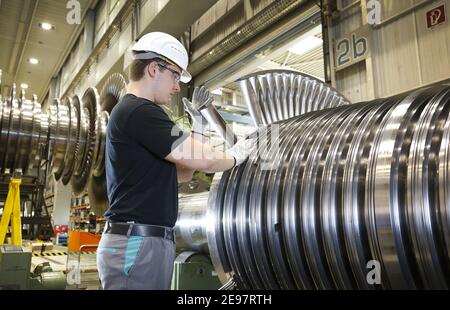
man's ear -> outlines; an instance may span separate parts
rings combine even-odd
[[[157,69],[158,71],[158,66],[156,62],[154,61],[153,61],[149,63],[146,70],[148,71],[146,72],[151,78],[155,78],[156,74]]]

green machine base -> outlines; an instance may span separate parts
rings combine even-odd
[[[175,259],[171,290],[216,290],[222,286],[217,274],[215,271],[210,259],[207,255],[193,252],[183,252]]]
[[[0,245],[0,289],[9,290],[28,289],[31,264],[31,251],[28,249],[23,247],[10,245]]]
[[[30,249],[25,247],[8,245],[0,245],[0,290],[24,290],[28,289],[37,290],[43,290],[47,289],[54,290],[64,290],[66,286],[66,275],[62,272],[53,271],[48,262],[38,265],[32,273],[30,271],[32,254]]]

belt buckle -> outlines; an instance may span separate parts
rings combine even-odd
[[[125,235],[129,238],[132,232],[133,227],[135,223],[136,222],[132,221],[126,223],[130,226],[128,226],[127,235]]]
[[[173,231],[166,228],[164,230],[164,239],[172,240],[172,242],[174,238],[173,237]]]

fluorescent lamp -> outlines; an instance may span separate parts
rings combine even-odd
[[[295,45],[288,49],[289,51],[298,55],[303,55],[312,50],[322,45],[323,44],[323,40],[315,36],[309,36],[303,39],[302,39],[295,44]]]
[[[220,88],[218,88],[214,90],[210,93],[218,96],[222,96],[222,89]]]

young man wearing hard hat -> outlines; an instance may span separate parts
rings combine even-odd
[[[177,219],[178,205],[178,183],[190,180],[194,171],[214,172],[225,171],[245,161],[254,147],[253,140],[242,140],[225,152],[218,152],[202,142],[201,126],[190,134],[182,132],[169,118],[160,106],[170,102],[172,96],[180,91],[179,82],[188,83],[192,76],[187,72],[188,56],[186,49],[177,39],[165,33],[153,32],[145,35],[132,47],[133,59],[130,66],[130,82],[127,89],[127,93],[112,110],[108,124],[106,142],[106,166],[107,188],[110,207],[105,214],[108,220],[98,248],[97,263],[101,284],[104,289],[169,289],[171,281],[175,256],[175,241],[173,228]],[[196,90],[192,102],[183,97],[188,112],[197,119],[199,115],[195,108],[210,100],[207,92]],[[198,152],[204,156],[185,156]]]

